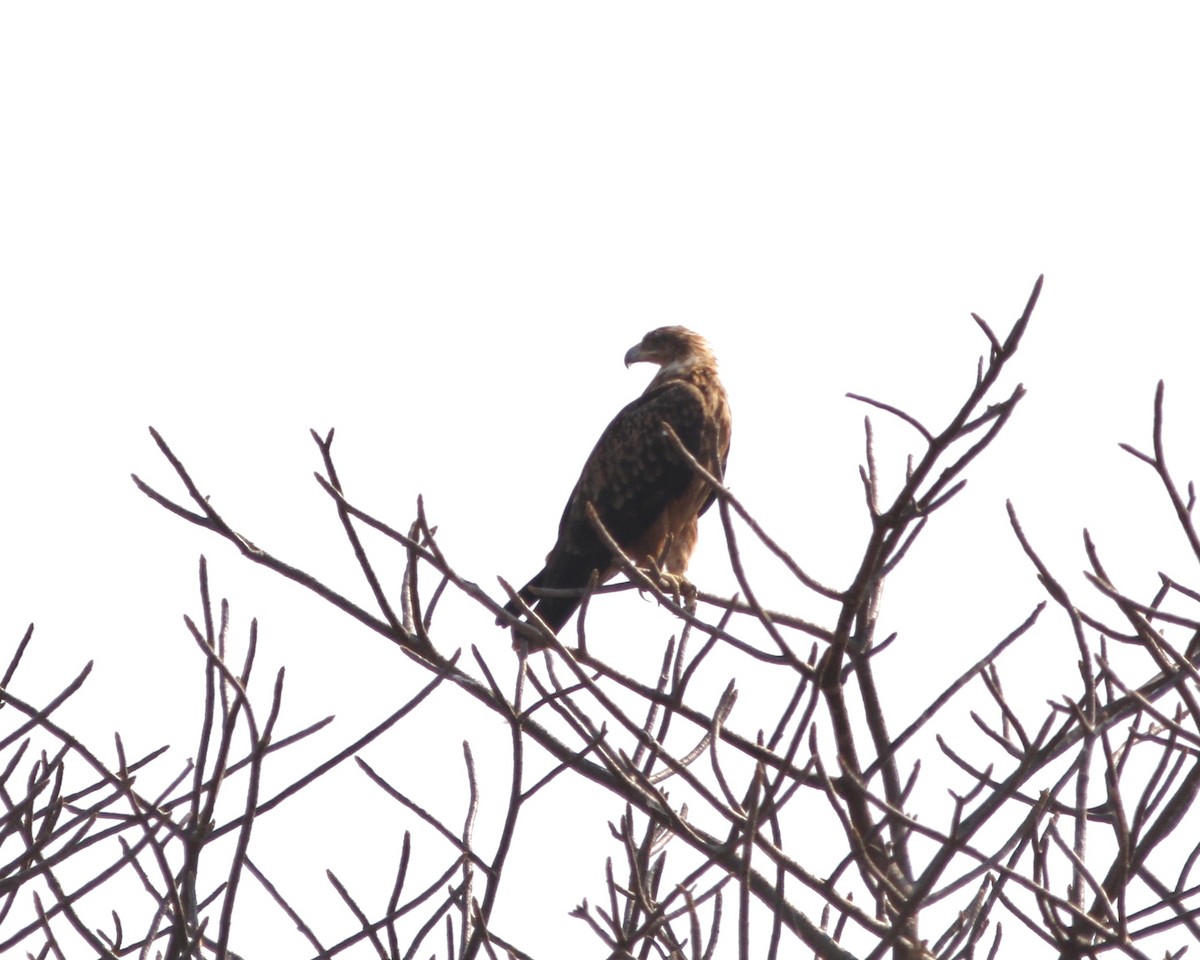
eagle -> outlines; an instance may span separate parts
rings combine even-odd
[[[668,425],[694,459],[718,480],[723,478],[730,445],[731,417],[727,396],[718,376],[716,359],[704,338],[683,326],[665,326],[651,331],[624,355],[625,366],[647,361],[661,367],[641,395],[622,409],[606,427],[587,460],[562,513],[556,542],[546,557],[545,565],[518,594],[556,634],[579,606],[594,571],[602,583],[616,574],[620,566],[588,515],[588,505],[622,551],[635,562],[667,574],[670,582],[681,584],[697,539],[697,522],[716,497],[711,485],[688,461],[664,425]],[[539,595],[540,590],[579,591],[572,595]],[[517,616],[521,608],[514,599],[503,609]],[[545,645],[531,640],[533,650]]]

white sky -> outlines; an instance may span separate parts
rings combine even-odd
[[[260,617],[260,693],[280,663],[289,666],[288,730],[333,711],[346,729],[387,712],[419,678],[381,643],[147,502],[129,482],[130,471],[178,493],[145,428],[156,425],[230,520],[259,544],[362,597],[327,500],[310,478],[320,461],[307,429],[337,427],[340,472],[352,499],[403,528],[421,492],[461,573],[496,591],[495,574],[517,582],[537,569],[582,460],[607,419],[645,384],[647,369],[623,370],[621,356],[650,327],[684,322],[716,347],[736,415],[729,485],[814,574],[844,584],[866,534],[858,477],[863,409],[843,394],[869,393],[942,425],[965,393],[983,345],[969,312],[1007,331],[1041,272],[1047,287],[1010,379],[1030,389],[1012,425],[887,594],[884,621],[913,651],[892,655],[886,680],[918,699],[970,663],[1041,598],[1006,524],[1003,499],[1011,496],[1050,563],[1081,591],[1079,529],[1090,525],[1119,580],[1144,595],[1164,567],[1195,586],[1197,577],[1148,469],[1117,450],[1118,440],[1147,445],[1154,382],[1166,378],[1169,453],[1184,480],[1196,473],[1198,185],[1196,26],[1189,5],[1009,4],[985,14],[977,5],[615,4],[147,4],[5,5],[0,9],[0,410],[3,416],[0,651],[15,643],[31,619],[39,630],[16,689],[30,700],[58,689],[89,658],[98,664],[72,715],[91,725],[101,752],[117,728],[141,750],[171,741],[178,764],[192,751],[169,712],[198,693],[199,661],[179,617],[195,612],[195,558],[208,553],[215,593],[232,597],[238,630]],[[592,943],[566,910],[601,889],[601,851],[571,882],[555,877],[536,921],[550,944]],[[1022,653],[1053,696],[1071,685],[1073,650],[1059,622]],[[494,723],[446,695],[431,714],[458,771],[457,743],[497,735]],[[474,642],[501,659],[507,638],[463,604],[446,612],[445,649]],[[649,606],[624,595],[611,608],[646,625],[648,652],[612,650],[630,669],[652,669],[669,626]],[[731,587],[716,518],[705,521],[692,577],[706,590]],[[876,415],[885,475],[897,479],[914,435]],[[822,611],[763,566],[767,603],[818,617]],[[313,840],[312,882],[358,841],[340,837]],[[520,929],[520,903],[508,902],[505,929]]]

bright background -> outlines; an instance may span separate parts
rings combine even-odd
[[[342,737],[390,711],[424,679],[383,643],[145,500],[128,474],[183,497],[144,428],[159,428],[221,511],[252,540],[366,602],[328,500],[310,477],[321,461],[306,431],[336,427],[340,475],[356,503],[405,528],[420,492],[459,572],[500,596],[495,575],[519,582],[539,566],[582,460],[611,414],[644,386],[647,368],[622,369],[621,355],[651,327],[683,322],[712,341],[735,409],[729,485],[812,573],[838,586],[848,582],[867,532],[859,475],[864,407],[843,397],[850,390],[893,402],[940,428],[966,394],[984,341],[968,315],[976,311],[1005,333],[1042,272],[1046,290],[1012,374],[1030,390],[1011,425],[885,596],[884,631],[901,630],[901,645],[881,669],[902,719],[1016,624],[1041,597],[1003,514],[1010,496],[1049,564],[1082,593],[1080,528],[1090,526],[1120,584],[1147,597],[1161,568],[1197,586],[1197,576],[1149,470],[1116,449],[1119,440],[1147,447],[1154,382],[1167,379],[1168,449],[1183,480],[1195,474],[1198,237],[1197,32],[1190,5],[880,5],[221,3],[5,5],[0,12],[0,397],[5,453],[0,483],[0,650],[13,646],[31,619],[38,631],[15,687],[27,700],[49,697],[90,658],[96,671],[64,716],[86,726],[104,756],[120,729],[132,755],[170,741],[175,770],[194,749],[176,713],[199,698],[199,657],[179,618],[196,612],[195,558],[208,553],[215,594],[232,598],[236,637],[260,617],[259,696],[285,662],[290,684],[281,731],[336,712]],[[382,800],[375,815],[388,824],[364,840],[350,829],[375,808],[341,810],[337,837],[302,804],[262,825],[260,843],[296,852],[296,897],[311,883],[345,929],[322,869],[390,871],[405,821]],[[503,930],[542,955],[593,940],[566,911],[602,890],[602,852],[539,870],[503,904]],[[457,824],[461,740],[507,742],[497,723],[444,694],[421,714],[426,736],[395,775]],[[1013,654],[1034,706],[1076,687],[1074,642],[1052,616]],[[653,670],[670,623],[648,604],[625,594],[607,601],[615,630],[592,641],[630,669]],[[441,648],[477,644],[500,664],[508,641],[478,609],[447,602]],[[716,517],[706,520],[692,574],[702,590],[732,589]],[[885,479],[895,484],[917,439],[905,425],[874,415]],[[761,563],[767,604],[818,618],[829,614]],[[555,813],[565,794],[544,801],[545,857],[562,851]],[[267,929],[261,936],[284,956],[294,943]],[[431,865],[450,854],[425,840]],[[646,646],[618,642],[642,628]]]

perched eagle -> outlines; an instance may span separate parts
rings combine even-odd
[[[625,364],[648,361],[661,367],[640,397],[623,408],[606,428],[586,462],[562,514],[556,543],[547,556],[545,566],[518,593],[556,634],[581,603],[581,596],[536,596],[536,588],[583,590],[596,570],[602,583],[620,569],[586,513],[591,503],[602,524],[629,558],[641,566],[652,560],[663,571],[681,579],[697,540],[697,520],[714,501],[714,491],[686,460],[662,424],[669,424],[684,446],[709,473],[722,479],[730,445],[731,419],[725,391],[718,377],[716,360],[704,338],[681,326],[667,326],[652,331],[625,354]],[[519,606],[513,600],[504,609],[516,615]]]

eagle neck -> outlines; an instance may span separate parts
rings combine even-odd
[[[645,392],[649,393],[673,381],[688,382],[702,388],[708,383],[717,380],[716,363],[712,357],[701,354],[692,354],[681,359],[672,361],[662,366],[648,385]]]

